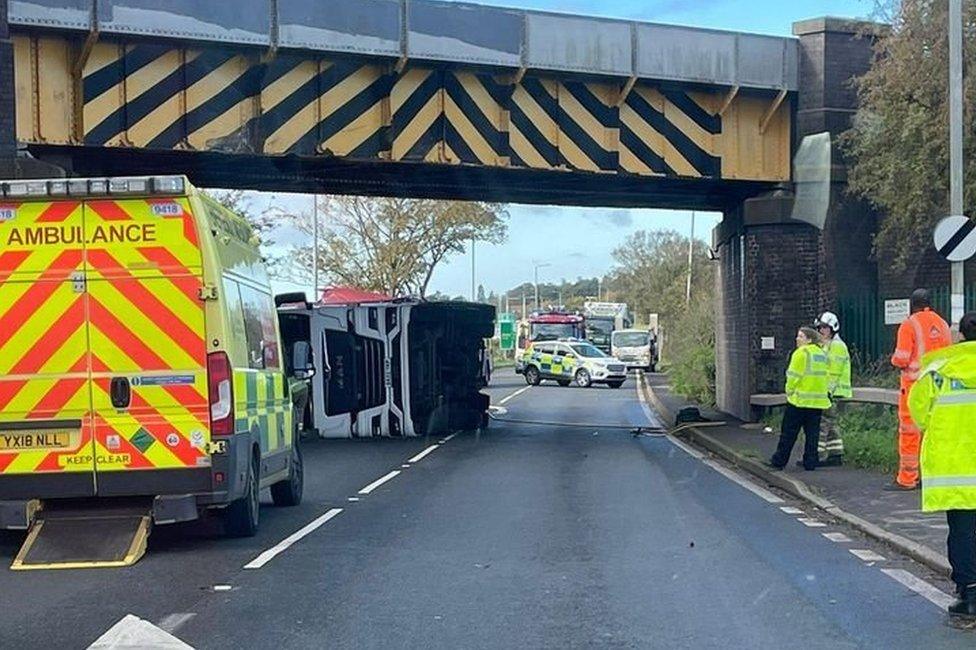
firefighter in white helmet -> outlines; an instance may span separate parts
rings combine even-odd
[[[847,344],[839,337],[840,323],[838,318],[834,313],[827,311],[821,314],[816,321],[815,325],[822,337],[822,346],[827,357],[828,367],[828,391],[832,405],[823,415],[819,448],[820,466],[838,466],[842,464],[844,451],[843,441],[837,422],[838,409],[837,404],[838,400],[852,397],[851,377],[851,361]]]

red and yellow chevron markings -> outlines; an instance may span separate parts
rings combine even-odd
[[[0,473],[143,470],[208,466],[209,412],[205,370],[206,356],[203,305],[199,297],[202,261],[198,238],[188,200],[104,200],[85,202],[28,202],[11,206],[16,217],[0,222],[0,239],[8,242],[13,232],[48,227],[82,231],[76,242],[67,235],[38,236],[40,244],[17,244],[0,254],[0,425],[35,420],[75,424],[69,449],[0,449]],[[118,376],[131,379],[132,402],[127,410],[116,409],[111,402],[110,382]]]

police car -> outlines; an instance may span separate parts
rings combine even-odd
[[[521,362],[521,371],[528,385],[537,385],[544,380],[554,380],[561,386],[569,386],[572,382],[581,387],[588,387],[593,384],[605,384],[611,388],[620,388],[626,380],[627,374],[626,365],[614,358],[607,355],[587,341],[575,339],[534,343],[523,355]]]

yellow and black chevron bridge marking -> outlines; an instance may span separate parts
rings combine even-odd
[[[150,43],[127,44],[102,41],[95,45],[79,78],[73,78],[74,50],[58,37],[14,35],[18,139],[27,143],[198,150],[262,154],[328,155],[352,158],[632,174],[763,180],[789,180],[791,114],[789,101],[774,111],[774,93],[743,90],[729,99],[728,90],[639,82],[623,96],[623,83],[527,76],[515,83],[509,75],[494,75],[483,70],[434,67],[411,63],[399,72],[390,62],[316,58],[300,53],[279,53],[271,59],[229,48],[182,48]],[[55,110],[57,97],[71,97],[76,109],[72,114]]]

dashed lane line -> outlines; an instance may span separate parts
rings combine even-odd
[[[866,562],[881,562],[886,561],[886,558],[872,550],[866,549],[848,549],[851,554]]]
[[[512,399],[522,394],[531,388],[531,386],[526,386],[499,400],[498,405],[503,405]]]
[[[791,506],[784,506],[779,509],[786,514],[795,515],[801,515],[805,513],[802,509]]]
[[[851,543],[852,539],[845,534],[840,532],[826,532],[821,534],[827,539],[833,542],[838,543]]]
[[[278,555],[303,538],[316,530],[324,524],[344,511],[340,508],[333,508],[311,522],[291,535],[287,537],[274,546],[264,551],[242,568],[247,569],[260,569],[273,559]]]
[[[435,450],[440,446],[435,444],[436,445],[431,445],[407,461],[409,463],[415,463],[419,461]],[[405,464],[404,467],[408,467]]]
[[[390,480],[391,480],[400,474],[402,470],[394,470],[366,486],[358,491],[358,494],[363,495],[368,495],[374,490]]]
[[[905,569],[892,569],[884,568],[880,571],[895,580],[911,590],[925,598],[943,610],[945,610],[954,602],[954,598],[926,581],[919,578]]]
[[[444,438],[439,441],[439,444],[444,444],[448,442],[458,435],[458,431]]]
[[[826,527],[827,524],[814,518],[806,517],[800,517],[796,520],[808,527]]]

